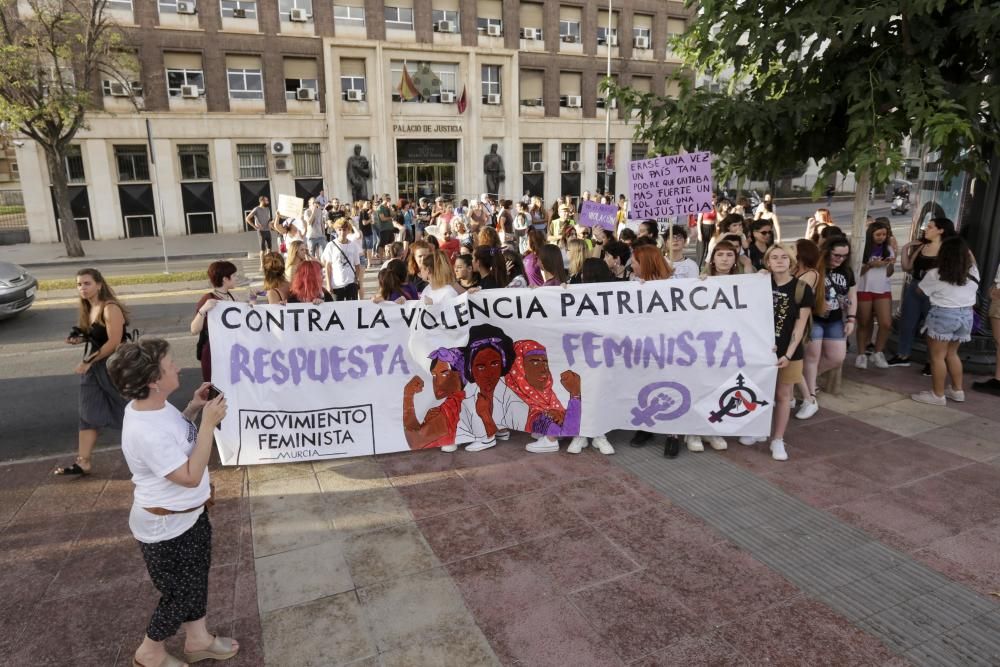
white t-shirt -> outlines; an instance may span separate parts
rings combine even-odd
[[[442,302],[447,299],[455,298],[459,295],[452,285],[446,285],[440,288],[434,289],[428,284],[421,293],[421,298],[429,298],[433,304],[437,304]]]
[[[888,266],[870,268],[858,279],[858,292],[866,292],[880,294],[891,293],[892,289],[891,278],[888,274]],[[889,258],[894,258],[895,256],[890,246],[889,251]]]
[[[669,262],[673,269],[673,278],[677,279],[692,278],[698,278],[700,274],[697,263],[689,258],[684,258],[676,262]]]
[[[977,268],[974,264],[969,273],[969,275],[976,280],[967,279],[965,284],[960,286],[951,284],[943,281],[939,278],[939,272],[937,268],[930,269],[919,283],[918,287],[929,299],[932,306],[951,308],[969,307],[976,305],[976,297],[979,286],[979,273]]]
[[[132,480],[135,485],[133,506],[130,513],[129,526],[135,538],[142,543],[154,543],[172,539],[184,533],[194,525],[203,510],[161,516],[145,511],[145,507],[159,507],[172,510],[184,510],[204,504],[210,497],[209,475],[206,468],[198,487],[188,488],[169,480],[165,477],[185,464],[195,445],[198,431],[196,426],[185,418],[173,405],[168,403],[160,410],[148,411],[135,410],[131,401],[126,407],[122,432],[122,450],[132,475]]]
[[[339,289],[355,282],[356,278],[354,268],[360,264],[360,251],[357,244],[352,241],[341,245],[336,239],[326,245],[320,259],[324,265],[332,266],[330,286],[331,289]]]

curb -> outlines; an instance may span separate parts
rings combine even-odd
[[[18,262],[19,265],[25,268],[39,268],[53,266],[87,263],[95,265],[100,264],[118,264],[163,261],[163,255],[145,256],[94,258],[84,257],[80,258],[62,257],[51,260],[31,262]],[[168,255],[168,261],[176,261],[198,259],[219,259],[244,258],[248,253],[244,250],[239,251],[226,251],[207,253],[195,253],[175,255]]]

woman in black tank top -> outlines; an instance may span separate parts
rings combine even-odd
[[[85,344],[83,361],[74,370],[80,377],[78,454],[74,463],[69,466],[56,468],[53,472],[58,475],[88,475],[91,470],[91,457],[100,429],[108,427],[121,429],[126,402],[112,384],[105,363],[126,337],[127,313],[119,303],[113,291],[97,269],[83,269],[77,273],[77,287],[80,298],[79,322],[66,340],[69,345]]]

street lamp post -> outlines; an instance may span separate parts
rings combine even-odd
[[[611,119],[610,96],[610,89],[606,89],[605,105],[606,121],[605,152],[605,178],[604,191],[610,191],[610,176],[613,170],[608,167],[610,160],[610,131]],[[606,38],[607,56],[606,83],[610,85],[611,67],[611,42],[610,38],[611,34],[612,16],[612,0],[608,0],[608,20]]]

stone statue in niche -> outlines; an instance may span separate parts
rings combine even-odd
[[[484,172],[486,176],[486,190],[488,194],[499,197],[501,185],[505,178],[504,166],[502,158],[497,154],[498,144],[492,144],[489,152],[484,158]]]
[[[347,178],[351,188],[352,198],[353,202],[368,200],[367,182],[371,175],[369,160],[360,153],[362,149],[360,145],[354,145],[353,154],[347,161]]]

